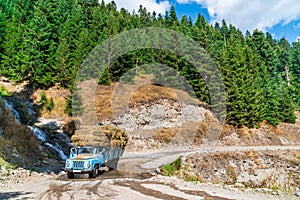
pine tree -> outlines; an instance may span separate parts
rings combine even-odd
[[[272,125],[277,126],[280,121],[281,115],[279,107],[279,96],[278,87],[282,77],[278,75],[278,69],[280,65],[278,58],[274,50],[270,46],[266,40],[265,35],[261,32],[255,30],[251,38],[248,38],[248,45],[253,49],[257,56],[259,61],[259,67],[260,73],[261,85],[264,89],[263,94],[264,100],[263,104],[265,108],[263,114],[262,112],[263,117],[268,123]]]
[[[224,83],[226,87],[227,95],[227,119],[228,123],[232,124],[238,127],[240,127],[244,125],[250,127],[254,127],[258,125],[262,120],[260,104],[261,104],[260,99],[261,91],[258,83],[259,80],[257,76],[258,70],[253,59],[253,53],[250,48],[245,45],[242,40],[236,40],[238,32],[232,32],[227,40],[227,45],[223,49],[223,60],[221,66],[222,72],[224,79]]]
[[[3,48],[3,52],[1,56],[2,57],[1,66],[1,74],[14,80],[20,81],[26,77],[26,70],[20,66],[19,60],[23,59],[19,57],[19,52],[22,48],[21,44],[23,33],[22,25],[18,20],[17,18],[13,16],[8,22],[7,20],[6,27],[4,37],[4,42],[2,46]]]
[[[295,88],[294,95],[294,101],[296,104],[298,109],[299,107],[300,109],[300,42],[294,42],[292,45],[293,52],[292,55],[292,62],[290,70],[293,76],[291,78],[291,83],[294,87]]]

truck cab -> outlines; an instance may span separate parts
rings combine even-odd
[[[84,174],[88,173],[89,174],[89,178],[93,178],[97,176],[99,172],[100,167],[101,167],[107,162],[108,156],[108,151],[109,151],[108,147],[102,147],[85,146],[81,147],[73,147],[70,152],[69,158],[66,160],[65,165],[65,170],[67,173],[68,178],[74,178],[74,174]]]

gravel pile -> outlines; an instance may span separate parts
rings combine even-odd
[[[39,176],[42,176],[39,173],[21,168],[13,169],[7,169],[7,167],[5,166],[1,166],[0,175],[0,187],[10,187],[14,184],[19,183],[24,183],[28,181],[28,179]]]

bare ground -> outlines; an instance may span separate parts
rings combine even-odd
[[[243,191],[232,189],[226,189],[220,186],[188,183],[172,177],[163,177],[159,176],[143,180],[131,178],[103,179],[99,178],[91,180],[84,179],[72,180],[57,180],[57,177],[53,176],[45,176],[33,179],[24,184],[19,184],[13,185],[8,188],[1,188],[0,199],[57,199],[61,200],[72,199],[92,199],[115,200],[127,199],[146,200],[164,199],[169,200],[186,200],[199,199],[212,200],[241,199],[265,199],[298,199],[291,196],[275,196],[249,191]]]

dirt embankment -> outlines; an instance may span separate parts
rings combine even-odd
[[[267,188],[272,190],[291,191],[298,191],[300,183],[300,150],[267,150],[259,151],[247,150],[245,151],[202,153],[197,153],[186,156],[182,160],[183,165],[182,169],[178,175],[187,180],[197,181],[207,183],[234,185],[243,188],[247,187],[254,188]]]

